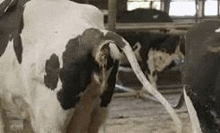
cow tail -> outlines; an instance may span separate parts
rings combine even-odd
[[[129,63],[130,63],[133,70],[137,77],[144,87],[143,88],[149,92],[154,96],[163,104],[167,111],[171,116],[175,124],[176,124],[177,130],[178,133],[181,133],[182,129],[182,123],[178,116],[177,115],[174,110],[165,98],[158,92],[156,88],[152,86],[148,80],[146,78],[144,74],[141,70],[140,66],[139,66],[134,54],[132,51],[131,47],[128,45],[127,45],[123,48],[122,49],[128,59]]]
[[[177,115],[174,110],[165,98],[158,92],[156,88],[154,88],[146,78],[139,65],[133,51],[128,42],[118,35],[112,32],[110,32],[106,34],[107,38],[112,38],[117,46],[118,47],[123,51],[127,58],[133,70],[137,77],[144,87],[143,88],[149,92],[155,97],[159,100],[166,109],[167,111],[171,116],[177,128],[177,133],[181,133],[182,131],[182,123],[178,116]]]

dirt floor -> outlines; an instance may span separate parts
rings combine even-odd
[[[166,111],[164,107],[159,103],[149,99],[140,99],[133,96],[129,97],[125,96],[122,96],[126,94],[119,93],[115,93],[112,101],[110,105],[110,109],[109,116],[106,123],[106,130],[105,128],[106,133],[175,133],[175,126],[170,116]],[[169,71],[171,70],[159,74],[158,83],[159,91],[164,92],[170,92],[162,94],[169,102],[173,104],[177,103],[181,90],[182,90],[181,85],[182,85],[181,80],[181,75],[180,71]],[[127,73],[119,72],[119,78],[123,82],[119,82],[127,87],[130,87],[136,89],[141,87],[140,83],[137,80],[133,73]],[[187,111],[185,104],[181,109],[176,110],[176,111],[182,122],[183,126],[183,133],[191,133],[191,125],[189,117]],[[180,87],[174,87],[178,85]]]
[[[110,106],[110,109],[109,116],[106,123],[106,133],[175,133],[175,126],[171,118],[168,114],[163,106],[159,103],[152,101],[148,99],[143,100],[133,97],[123,97],[119,96],[121,97],[114,97],[112,102]],[[191,126],[188,114],[187,113],[186,108],[184,105],[181,109],[177,110],[176,111],[181,120],[183,124],[183,133],[190,133],[191,131]],[[178,97],[178,95],[164,95],[169,101],[169,102],[173,103],[177,101],[175,101]]]

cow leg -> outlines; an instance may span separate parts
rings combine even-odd
[[[1,104],[5,107],[2,108],[2,112],[4,115],[2,116],[4,121],[5,126],[4,128],[5,132],[15,132],[13,131],[20,132],[24,132],[33,133],[33,129],[30,121],[29,112],[28,114],[29,109],[30,109],[28,104],[27,104],[23,98],[15,96],[12,95],[7,93],[8,94],[5,94],[4,100],[1,100]]]
[[[210,111],[210,108],[208,107],[207,106],[208,103],[201,103],[201,102],[194,99],[193,103],[196,110],[197,110],[197,114],[199,119],[202,130],[205,133],[219,133],[217,123],[215,121],[214,117]]]
[[[10,131],[9,126],[10,126],[9,124],[9,120],[6,114],[6,110],[10,111],[11,109],[9,108],[13,108],[14,111],[15,109],[13,105],[14,105],[12,102],[11,95],[5,94],[6,95],[2,95],[1,98],[0,103],[1,105],[0,114],[1,112],[0,117],[0,127],[1,125],[0,130],[2,133],[7,132],[9,132]]]
[[[217,124],[215,120],[215,115],[214,117],[212,109],[213,107],[213,102],[210,98],[206,98],[208,97],[204,95],[197,95],[189,94],[191,100],[192,100],[194,107],[197,112],[197,113],[201,127],[202,131],[205,133],[219,133],[218,125]],[[196,88],[198,90],[202,88]]]
[[[219,71],[217,78],[216,79],[215,90],[214,88],[215,92],[214,91],[215,95],[213,96],[215,96],[214,101],[213,99],[215,106],[214,104],[214,109],[213,109],[215,113],[214,114],[215,120],[218,125],[218,130],[220,133],[220,81],[219,83],[220,79],[220,72]]]
[[[102,123],[103,125],[103,129],[105,125],[103,124],[104,123],[107,117],[108,111],[108,109],[104,107],[100,107],[99,105],[97,106],[96,106],[91,114],[91,119],[90,124],[88,128],[88,133],[98,133],[100,125],[101,127]],[[103,132],[105,132],[104,130]]]
[[[218,58],[215,56],[208,55],[205,57],[201,57],[200,60],[195,60],[198,62],[193,62],[193,65],[190,64],[191,66],[184,68],[186,69],[185,74],[186,72],[185,81],[186,79],[186,84],[190,86],[189,96],[193,103],[194,107],[197,112],[197,113],[202,130],[205,133],[219,133],[220,131],[218,125],[218,124],[215,119],[215,112],[216,114],[215,107],[215,100],[218,100],[218,95],[220,91],[217,90],[216,87],[219,86],[217,82],[219,82],[219,73],[218,75],[220,64],[218,66]],[[185,63],[192,63],[191,60],[187,62]]]
[[[215,77],[213,83],[214,81],[213,89],[211,94],[210,97],[206,98],[208,99],[205,105],[204,104],[200,105],[203,106],[199,110],[199,112],[201,112],[201,122],[205,121],[205,126],[201,125],[201,127],[206,127],[203,129],[205,133],[207,132],[218,133],[220,132],[220,97],[219,98],[220,92],[220,74],[219,70],[220,64],[219,62],[220,58],[218,55],[215,58],[214,56],[215,62],[212,63],[214,67],[212,70],[213,71],[217,74],[212,74],[213,77]],[[203,109],[204,111],[200,111]],[[210,62],[209,64],[211,64]],[[211,69],[210,67],[209,69]]]
[[[81,95],[80,102],[75,106],[75,110],[72,119],[69,124],[67,128],[67,133],[88,133],[90,122],[92,119],[93,121],[93,117],[91,117],[93,113],[93,111],[96,116],[96,111],[94,111],[97,106],[100,105],[101,99],[99,98],[100,96],[100,92],[99,88],[100,88],[99,84],[95,81],[91,81],[91,83],[87,88],[83,94]],[[93,78],[92,80],[94,80]]]
[[[9,93],[5,93],[1,100],[1,117],[3,118],[0,118],[1,120],[0,124],[2,128],[3,124],[7,125],[1,129],[6,131],[4,132],[8,132],[12,130],[23,130],[23,121],[26,117],[27,116],[25,112],[21,110],[24,108],[24,102],[21,98],[15,97]],[[16,123],[19,122],[19,125],[14,123]],[[5,115],[2,115],[3,114]]]
[[[75,109],[72,119],[69,124],[67,128],[67,133],[88,133],[88,130],[91,119],[92,109],[95,107],[92,107],[94,103],[94,101],[92,101],[91,100],[91,104],[89,103],[85,103],[84,101],[80,101],[80,102],[75,108]],[[90,99],[86,99],[89,101],[90,102]],[[96,100],[95,100],[96,103],[98,101]]]
[[[74,114],[71,121],[70,122],[67,128],[67,133],[87,133],[88,129],[88,126],[90,119],[89,113],[87,113],[85,108],[82,106],[80,107],[76,107],[75,112],[74,110]]]

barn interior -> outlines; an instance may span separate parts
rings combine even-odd
[[[104,15],[105,28],[111,31],[113,31],[123,36],[129,34],[128,38],[124,37],[133,43],[130,45],[132,45],[135,51],[137,44],[140,44],[136,37],[137,34],[143,35],[142,39],[146,35],[152,34],[156,36],[163,36],[168,37],[173,36],[184,37],[188,30],[193,26],[198,23],[210,20],[218,20],[220,16],[220,0],[70,0],[75,2],[89,4],[93,5],[100,9]],[[125,63],[120,66],[117,83],[111,104],[108,118],[105,125],[100,132],[104,131],[106,133],[174,133],[176,130],[172,120],[166,110],[154,97],[147,93],[143,95],[140,91],[142,86],[129,66]],[[170,62],[160,71],[156,71],[157,78],[155,82],[157,88],[172,105],[176,105],[178,102],[183,89],[183,84],[181,80],[182,76],[182,71],[184,68],[184,58],[177,57]],[[185,103],[182,107],[175,110],[182,121],[183,127],[183,133],[188,133],[192,132],[190,120]],[[20,118],[18,118],[8,125],[12,125],[9,130],[13,133],[21,133],[24,126],[21,122]],[[158,38],[154,38],[153,41],[157,41]],[[165,48],[170,47],[166,45]],[[184,57],[184,52],[182,52],[182,53]]]
[[[106,29],[120,33],[134,34],[138,32],[145,33],[153,33],[184,36],[191,27],[196,24],[204,21],[213,20],[218,20],[220,12],[220,0],[110,0],[106,1],[94,0],[73,0],[77,2],[91,4],[99,8],[105,16],[104,20]],[[168,115],[162,105],[156,101],[153,97],[149,96],[145,97],[141,97],[137,95],[138,92],[133,93],[133,90],[140,90],[142,86],[140,84],[132,71],[125,71],[121,70],[119,73],[119,80],[117,83],[113,100],[111,104],[110,115],[106,123],[105,132],[110,133],[114,132],[127,133],[168,133],[175,132],[175,130]],[[157,88],[171,104],[176,104],[182,91],[183,85],[181,81],[183,67],[184,62],[181,62],[172,67],[164,69],[163,71],[158,73]],[[181,108],[176,110],[183,123],[183,133],[187,133],[191,132],[191,124],[185,104]],[[155,11],[160,11],[167,14],[171,19],[171,21],[165,18],[156,19],[153,17],[159,17],[156,15],[152,16],[152,12],[144,13],[148,10]],[[137,12],[132,15],[128,13],[133,11],[137,11]],[[136,10],[143,9],[141,12]]]

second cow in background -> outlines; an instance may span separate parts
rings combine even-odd
[[[117,33],[121,35],[130,43],[131,47],[132,46],[140,65],[146,76],[150,81],[152,85],[156,87],[157,77],[158,79],[157,72],[161,72],[167,68],[170,68],[174,66],[183,62],[185,53],[185,40],[184,36],[158,33],[144,32],[121,32],[123,31]],[[122,65],[122,66],[126,66],[127,62],[126,60]]]

